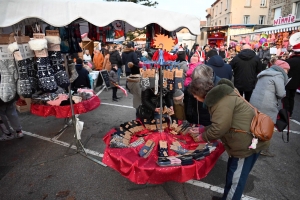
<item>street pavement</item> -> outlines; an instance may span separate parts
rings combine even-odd
[[[169,182],[159,185],[138,185],[131,182],[109,167],[105,167],[79,154],[72,148],[68,148],[69,144],[74,144],[73,128],[69,126],[64,133],[57,137],[57,133],[65,124],[64,120],[51,117],[44,118],[27,113],[21,113],[20,118],[25,135],[23,139],[16,139],[0,143],[0,200],[50,200],[54,199],[81,200],[154,200],[205,200],[209,200],[213,195],[221,196],[225,181],[227,158],[226,152],[223,154],[207,177],[201,180],[191,180],[186,183]],[[274,133],[269,151],[275,154],[275,157],[266,157],[260,156],[248,178],[243,199],[262,199],[271,200],[284,199],[295,200],[300,199],[300,105],[300,95],[298,93],[295,99],[295,112],[291,124],[290,143],[283,143],[281,133]],[[90,156],[101,161],[105,149],[105,145],[102,139],[111,128],[135,118],[135,111],[132,107],[132,96],[124,97],[118,102],[112,102],[112,93],[111,89],[107,91],[103,90],[99,95],[101,102],[100,107],[91,112],[80,115],[79,119],[84,122],[84,128],[82,134],[82,141]],[[117,96],[123,96],[120,90]],[[123,79],[121,83],[125,84]]]

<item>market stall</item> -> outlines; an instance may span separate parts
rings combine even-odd
[[[190,136],[183,133],[180,127],[184,126],[178,121],[176,126],[170,121],[164,121],[161,107],[160,122],[143,122],[135,120],[126,124],[131,125],[136,124],[132,127],[121,126],[119,130],[113,129],[109,131],[104,139],[107,145],[105,152],[104,162],[134,182],[139,183],[160,183],[171,180],[183,182],[193,178],[200,179],[206,176],[224,150],[223,145],[217,142],[210,144],[202,144],[195,141]],[[125,21],[135,28],[147,28],[146,40],[154,45],[154,35],[160,33],[170,36],[171,32],[186,26],[192,34],[200,34],[199,21],[196,17],[139,5],[133,3],[113,2],[105,2],[93,0],[82,1],[76,0],[71,2],[58,0],[51,1],[51,7],[48,0],[33,0],[15,1],[11,0],[0,3],[0,21],[1,33],[18,32],[26,32],[26,24],[31,26],[33,21],[37,25],[46,26],[53,30],[65,28],[75,39],[70,47],[73,50],[64,51],[62,44],[68,40],[61,36],[60,50],[64,59],[64,64],[59,58],[59,65],[64,65],[68,75],[68,68],[66,56],[71,53],[80,52],[80,46],[76,44],[81,40],[80,27],[77,22],[89,21],[89,38],[103,41],[103,28],[117,19]],[[77,119],[74,114],[87,112],[96,108],[100,103],[94,95],[90,95],[83,101],[76,103],[72,96],[69,85],[68,92],[69,106],[64,112],[54,107],[45,107],[45,105],[34,105],[31,110],[34,114],[48,116],[53,115],[57,117],[72,117],[76,141],[77,151],[86,153],[78,135],[78,126],[76,126]],[[170,89],[175,85],[171,86],[178,77],[164,77],[166,80],[170,79],[165,86],[163,82],[163,76],[167,75],[167,71],[163,75],[162,70],[167,70],[173,65],[169,59],[164,60],[163,43],[158,43],[156,47],[162,45],[162,49],[158,51],[155,73],[146,73],[150,76],[160,77],[154,82],[159,82],[161,88],[166,87]],[[127,139],[127,146],[132,143],[137,145],[133,148],[118,148],[121,146],[111,146],[113,139],[117,135],[118,141]],[[38,53],[46,53],[44,48],[36,49],[35,56],[39,58]],[[171,151],[171,144],[185,151]],[[122,30],[114,33],[118,38],[122,37]],[[141,178],[127,174],[143,173]],[[176,81],[177,88],[182,85],[180,79]],[[158,147],[162,154],[158,158],[157,153]],[[142,139],[146,142],[143,146],[139,146]],[[40,58],[46,62],[48,55]],[[160,91],[160,101],[162,101],[162,89]],[[56,8],[64,8],[63,12]],[[50,57],[55,55],[49,51]],[[100,13],[99,8],[105,8]],[[109,13],[114,10],[114,16]],[[38,32],[44,32],[43,27]],[[124,133],[123,128],[129,131]],[[177,72],[182,76],[182,71]],[[138,159],[137,152],[141,155]],[[176,76],[175,70],[172,74]],[[50,90],[55,86],[51,85]],[[76,31],[71,31],[70,27]],[[174,178],[175,173],[178,178]]]

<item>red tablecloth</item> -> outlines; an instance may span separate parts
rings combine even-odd
[[[144,137],[145,141],[152,139],[156,144],[153,150],[148,158],[140,157],[138,153],[143,146],[143,145],[133,148],[110,148],[109,145],[111,135],[116,130],[112,129],[106,135],[103,140],[107,145],[104,155],[103,160],[105,164],[119,172],[131,181],[137,184],[144,184],[148,183],[153,184],[159,184],[170,181],[181,182],[185,182],[192,179],[201,179],[207,176],[207,175],[214,166],[219,157],[224,151],[223,143],[218,143],[217,149],[204,159],[199,161],[195,161],[194,164],[186,166],[162,167],[157,165],[158,155],[158,146],[159,140],[166,140],[168,143],[168,154],[172,156],[177,154],[172,150],[170,150],[170,145],[174,140],[178,140],[182,145],[182,147],[191,150],[196,148],[199,143],[195,143],[190,136],[176,135],[177,136],[167,133],[154,132]],[[130,142],[134,141],[138,138],[134,136]],[[184,140],[186,144],[182,143]]]
[[[47,105],[31,104],[31,113],[43,117],[54,116],[57,118],[67,118],[72,116],[71,107],[70,105],[64,106],[53,106]],[[98,96],[92,96],[90,99],[83,101],[79,103],[73,104],[74,106],[74,113],[76,114],[80,114],[88,112],[93,110],[100,106],[100,100]]]

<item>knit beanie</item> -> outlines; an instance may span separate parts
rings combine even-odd
[[[273,64],[280,67],[283,69],[288,69],[289,71],[290,67],[289,64],[286,62],[282,60],[278,60]]]
[[[190,63],[198,63],[198,57],[196,56],[192,56],[190,60]]]
[[[180,100],[184,97],[184,93],[179,89],[176,89],[173,95],[173,99],[176,100]]]

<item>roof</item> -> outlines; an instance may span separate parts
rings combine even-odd
[[[189,29],[192,34],[200,35],[200,19],[195,16],[160,9],[141,5],[129,2],[108,2],[97,0],[51,0],[0,0],[0,27],[7,27],[16,24],[24,19],[31,18],[38,18],[51,25],[57,27],[61,27],[69,24],[75,20],[81,18],[99,27],[103,27],[116,20],[123,20],[137,28],[142,28],[149,24],[154,23],[158,24],[168,31],[173,31],[177,29],[185,27]]]
[[[281,32],[285,31],[298,30],[298,27],[300,27],[300,22],[296,22],[298,23],[287,24],[278,26],[274,26],[265,28],[258,29],[253,32],[255,33],[274,33]]]

